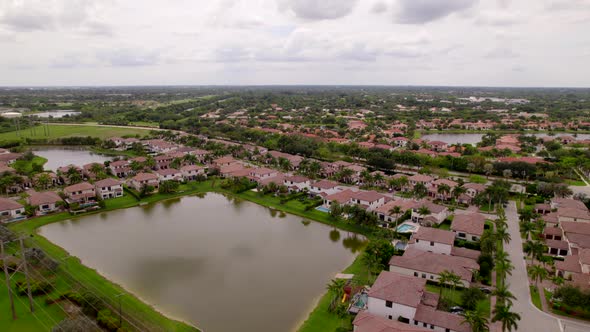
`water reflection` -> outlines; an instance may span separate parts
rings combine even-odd
[[[207,331],[288,331],[294,329],[307,314],[315,299],[325,292],[325,284],[353,261],[354,255],[364,244],[363,237],[350,234],[344,237],[341,231],[319,223],[307,221],[306,227],[300,218],[244,201],[227,198],[218,194],[207,194],[204,198],[188,197],[155,204],[87,216],[42,227],[40,233],[84,262],[143,298],[163,312],[195,324]],[[240,207],[238,212],[234,207],[236,202]]]

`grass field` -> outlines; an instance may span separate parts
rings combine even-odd
[[[461,296],[463,291],[459,289],[453,291],[449,288],[443,288],[442,291],[443,296],[451,300],[454,305],[461,305]],[[479,301],[477,305],[477,311],[483,314],[487,317],[490,317],[491,311],[491,304],[489,296],[485,296],[487,297],[483,300]],[[431,292],[439,294],[441,288],[437,285],[427,284],[426,289]]]
[[[42,165],[44,165],[47,161],[47,159],[39,156],[35,156],[31,161],[23,160],[18,160],[14,162],[11,166],[12,167],[16,170],[23,173],[28,173],[32,172],[32,170],[33,164]]]
[[[116,136],[133,135],[138,135],[143,136],[149,133],[148,129],[135,128],[109,127],[86,125],[72,125],[50,124],[49,127],[49,136],[44,135],[43,128],[41,127],[36,127],[36,135],[32,135],[31,130],[27,129],[20,132],[21,136],[17,136],[15,131],[4,133],[0,133],[0,141],[5,140],[16,140],[20,138],[45,139],[52,139],[68,137],[84,137],[88,136],[97,137],[103,139]]]

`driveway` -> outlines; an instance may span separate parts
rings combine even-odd
[[[518,331],[531,332],[579,332],[590,331],[590,323],[579,322],[555,317],[536,308],[532,303],[530,297],[528,279],[522,246],[523,241],[520,236],[517,209],[514,201],[510,201],[509,206],[505,209],[511,239],[510,243],[504,246],[504,250],[509,254],[514,267],[512,274],[507,276],[507,282],[510,286],[510,290],[516,298],[513,306],[513,310],[521,315],[521,320],[518,325]]]

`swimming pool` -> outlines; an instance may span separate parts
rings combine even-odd
[[[323,206],[319,206],[315,208],[317,209],[315,210],[317,210],[328,213],[331,211],[329,209]]]
[[[404,224],[401,225],[397,227],[397,231],[401,233],[415,232],[417,227],[414,225],[404,223]]]

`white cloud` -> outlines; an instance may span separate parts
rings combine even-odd
[[[398,0],[397,2],[399,9],[395,17],[396,22],[406,24],[421,24],[426,23],[440,19],[450,15],[454,13],[463,11],[475,5],[479,0],[446,0],[442,1],[438,0]]]
[[[358,1],[359,0],[320,0],[322,1],[314,0],[279,0],[280,8],[290,9],[297,17],[304,19],[315,20],[334,19],[342,17],[350,14]]]

